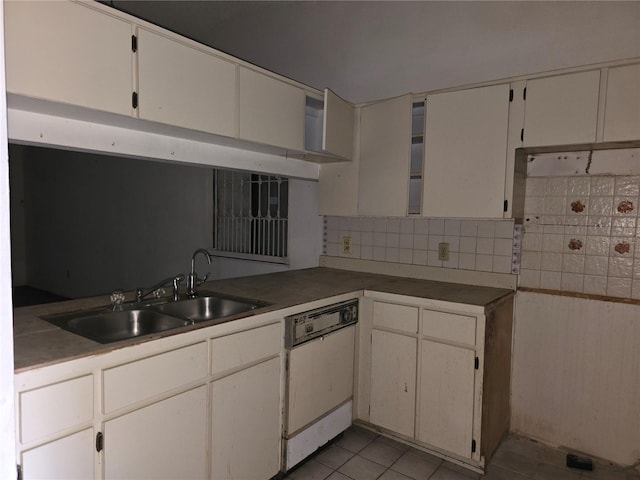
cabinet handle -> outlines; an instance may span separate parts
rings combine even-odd
[[[103,434],[102,432],[98,432],[96,435],[96,451],[99,452],[104,448],[104,439]]]
[[[404,392],[407,393],[408,393],[408,388],[407,383],[404,383]]]

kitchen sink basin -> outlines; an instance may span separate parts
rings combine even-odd
[[[202,292],[200,297],[175,301],[159,300],[143,304],[137,303],[130,303],[120,306],[121,310],[100,309],[47,316],[42,319],[61,328],[103,344],[161,332],[201,322],[215,320],[226,321],[228,317],[268,305],[258,301],[222,296],[215,294]]]
[[[253,310],[266,305],[265,303],[249,300],[232,298],[206,294],[201,294],[203,295],[195,298],[166,303],[161,305],[153,306],[154,309],[165,314],[183,318],[195,322],[201,322],[224,318],[233,315]]]
[[[66,330],[96,341],[103,344],[160,332],[188,325],[193,323],[182,318],[177,318],[149,309],[130,309],[132,310],[101,312],[86,312],[64,315],[57,315],[44,319]]]

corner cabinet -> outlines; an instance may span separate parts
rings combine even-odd
[[[523,137],[523,147],[589,143],[596,141],[600,83],[600,70],[593,70],[584,72],[528,80],[526,86],[526,104]]]
[[[425,152],[422,215],[432,217],[502,218],[505,204],[505,181],[507,162],[507,149],[510,88],[507,84],[430,95],[426,96],[426,130],[424,146]]]
[[[345,160],[352,160],[353,156],[354,136],[354,106],[345,101],[330,90],[325,88],[323,100],[307,95],[306,99],[305,120],[305,150]]]
[[[180,42],[175,39],[140,27],[137,34],[138,70],[138,106],[139,118],[152,121],[230,137],[236,137],[237,115],[237,65],[195,46]]]
[[[606,104],[605,108],[603,141],[615,141],[636,140],[640,139],[640,64],[609,68],[606,92]]]
[[[436,455],[455,459],[460,463],[476,469],[483,469],[509,428],[509,398],[513,297],[506,297],[486,306],[459,304],[368,291],[361,306],[357,415],[358,421],[373,426],[391,436],[399,438]]]
[[[411,150],[412,112],[412,95],[405,95],[393,99],[387,100],[362,107],[360,111],[359,172],[358,189],[358,210],[360,215],[383,216],[406,216],[408,212],[408,196]]]
[[[95,9],[89,4],[70,2],[36,2],[8,1],[4,3],[5,15],[6,71],[7,92],[42,99],[125,115],[132,115],[133,67],[131,42],[132,24],[124,20]]]

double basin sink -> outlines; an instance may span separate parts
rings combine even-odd
[[[146,304],[134,303],[124,304],[115,308],[105,308],[48,316],[43,319],[63,329],[104,344],[161,332],[198,323],[213,321],[213,324],[226,321],[229,317],[268,305],[267,303],[252,300],[228,297],[202,292],[198,297],[176,301],[152,302]]]

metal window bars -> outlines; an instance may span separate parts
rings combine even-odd
[[[252,258],[282,262],[287,260],[288,254],[288,179],[281,177],[225,170],[214,170],[214,248],[220,253],[226,253],[243,258]]]

